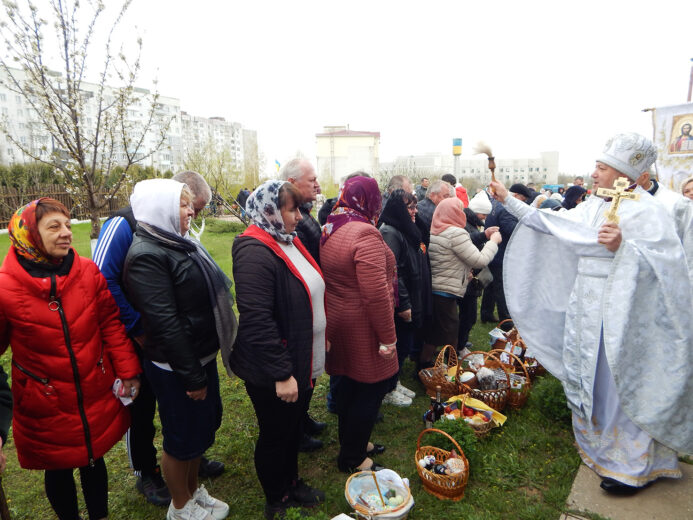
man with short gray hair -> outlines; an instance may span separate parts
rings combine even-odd
[[[426,194],[426,197],[418,202],[417,207],[418,211],[417,216],[426,226],[429,231],[431,226],[433,214],[437,205],[443,200],[447,198],[454,197],[454,188],[448,182],[441,180],[437,180],[430,184]]]
[[[296,233],[303,244],[319,265],[319,245],[321,233],[320,226],[316,219],[311,216],[311,212],[313,203],[316,199],[320,186],[313,166],[308,160],[300,158],[295,158],[288,162],[281,171],[281,175],[282,179],[292,183],[298,188],[301,193],[303,201],[299,209],[303,218],[296,227]]]

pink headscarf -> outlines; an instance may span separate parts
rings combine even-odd
[[[455,197],[445,199],[438,204],[433,215],[431,229],[431,235],[438,235],[449,227],[457,227],[463,229],[465,228],[467,219],[463,209],[463,203]]]

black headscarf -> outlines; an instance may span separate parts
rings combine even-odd
[[[580,186],[575,185],[570,187],[565,191],[564,195],[564,199],[562,204],[565,209],[571,209],[576,207],[578,200],[586,194],[586,189]]]
[[[416,196],[401,189],[397,189],[390,194],[388,201],[379,219],[379,224],[387,224],[393,227],[402,233],[406,240],[416,248],[419,248],[422,241],[422,234],[418,227],[412,220],[407,208],[407,204],[416,204]]]

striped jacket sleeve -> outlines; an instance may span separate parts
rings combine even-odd
[[[105,277],[110,291],[120,310],[120,319],[131,337],[137,336],[143,333],[140,321],[140,314],[135,310],[127,299],[122,286],[122,272],[126,256],[133,239],[132,231],[127,221],[123,217],[117,216],[106,221],[101,230],[95,250],[93,259]]]

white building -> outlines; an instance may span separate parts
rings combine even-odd
[[[153,166],[163,171],[177,169],[180,165],[181,158],[180,147],[180,101],[175,98],[159,96],[154,111],[154,122],[138,149],[135,144],[142,138],[142,131],[146,126],[150,116],[151,100],[152,94],[148,89],[133,88],[134,101],[127,109],[125,124],[131,144],[130,154],[137,150],[135,157],[144,166]],[[9,132],[33,155],[47,161],[53,153],[61,153],[59,144],[43,126],[36,111],[24,97],[11,91],[5,84],[9,79],[5,70],[0,68],[0,115],[7,126]],[[81,82],[81,92],[83,103],[80,123],[87,138],[94,133],[98,115],[98,97],[99,85],[87,82]],[[21,149],[5,137],[0,142],[0,162],[7,164],[17,162],[25,162],[33,160],[24,154]],[[170,118],[171,122],[165,137],[163,146],[156,153],[149,155],[160,139],[160,129]],[[103,101],[108,104],[116,102],[116,91],[107,85],[104,92]],[[122,147],[113,158],[119,163],[124,163],[126,159],[126,150]],[[62,75],[56,72],[48,72],[55,84],[56,88],[60,88]],[[11,73],[21,83],[24,79],[24,71],[14,68]]]
[[[186,152],[198,146],[206,147],[210,142],[216,151],[228,150],[234,169],[241,171],[244,166],[244,155],[249,153],[258,156],[256,131],[244,129],[240,123],[228,122],[222,117],[205,118],[193,116],[181,111],[181,104],[178,98],[159,95],[154,111],[155,120],[162,123],[170,121],[162,146],[156,152],[152,153],[161,138],[161,132],[156,124],[145,136],[135,157],[141,166],[151,166],[163,172],[170,171],[174,173],[183,170]],[[41,124],[38,115],[22,96],[9,90],[4,84],[8,79],[4,70],[0,68],[0,117],[7,125],[9,132],[35,156],[47,161],[53,153],[60,153],[59,146]],[[127,109],[125,123],[131,143],[139,141],[150,115],[152,93],[148,89],[133,88],[134,101]],[[84,107],[80,124],[84,125],[88,133],[94,127],[98,113],[98,85],[84,81],[81,85],[84,96]],[[0,133],[0,163],[8,164],[33,160]],[[112,103],[114,99],[114,90],[107,86],[104,97],[105,103]],[[119,163],[126,163],[125,149],[120,149],[114,159]],[[25,75],[20,69],[11,69],[14,76],[21,81]],[[51,72],[51,76],[59,83],[62,74]],[[249,143],[244,145],[244,136],[248,137]]]
[[[338,184],[346,175],[361,170],[373,175],[377,175],[379,163],[379,154],[380,132],[350,130],[348,126],[326,126],[322,133],[316,134],[316,171],[320,179],[331,179],[334,184]]]
[[[244,154],[242,124],[234,122],[227,121],[222,117],[212,117],[208,118],[195,116],[182,112],[181,116],[183,140],[183,155],[195,150],[203,150],[210,146],[216,151],[226,151],[229,155],[234,170],[240,171],[244,165]]]
[[[454,156],[440,153],[429,153],[420,155],[402,156],[397,157],[392,163],[381,164],[381,168],[410,174],[418,177],[425,176],[439,176],[445,173],[452,173],[464,184],[463,178],[474,178],[486,183],[490,181],[491,175],[486,156],[460,157],[455,171]],[[496,166],[495,175],[498,180],[505,183],[512,182],[519,182],[525,184],[532,182],[538,185],[547,184],[557,184],[558,174],[559,152],[555,151],[539,153],[539,157],[527,158],[509,158],[495,157]]]

